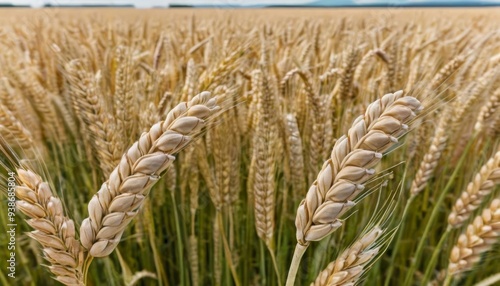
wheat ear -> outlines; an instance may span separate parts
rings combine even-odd
[[[16,194],[19,200],[16,202],[17,208],[30,218],[26,222],[35,230],[28,233],[29,236],[37,241],[42,245],[45,258],[51,265],[47,267],[56,276],[55,279],[66,285],[84,285],[82,268],[84,255],[80,243],[75,237],[75,226],[72,220],[65,216],[61,201],[56,197],[53,194],[48,183],[42,181],[42,178],[33,172],[19,169],[17,171],[21,185],[16,187]]]
[[[275,224],[274,217],[276,204],[275,197],[275,152],[277,145],[277,136],[276,121],[273,115],[274,103],[273,93],[270,90],[269,83],[265,75],[258,94],[257,111],[258,115],[256,125],[253,144],[253,154],[252,158],[254,171],[252,172],[253,178],[254,206],[255,221],[256,231],[258,235],[270,249],[273,249],[273,237],[275,229]]]
[[[173,154],[178,152],[189,143],[194,135],[205,125],[205,119],[221,108],[217,104],[216,98],[211,98],[210,92],[201,92],[190,101],[181,103],[171,110],[168,114],[166,120],[156,123],[147,133],[143,133],[138,141],[123,155],[119,164],[110,175],[109,179],[102,185],[100,190],[93,197],[88,205],[89,217],[83,220],[80,231],[82,245],[88,250],[90,255],[94,257],[101,257],[109,255],[116,247],[128,223],[135,217],[149,190],[159,179],[159,175],[166,170],[175,158]]]
[[[255,224],[257,234],[265,243],[269,249],[273,249],[272,239],[275,231],[275,223],[274,219],[275,209],[275,151],[277,147],[278,140],[277,121],[273,112],[275,109],[275,95],[267,76],[268,72],[264,69],[256,70],[252,73],[253,79],[252,83],[257,83],[254,87],[254,94],[256,101],[254,120],[254,128],[251,163],[248,182],[247,184],[250,192],[252,192],[254,204]]]
[[[383,233],[384,232],[380,227],[376,226],[371,230],[360,238],[351,246],[342,252],[342,254],[334,261],[328,264],[328,265],[324,270],[320,272],[315,281],[310,286],[322,286],[353,285],[360,279],[365,269],[368,265],[379,252],[380,248],[376,243]]]
[[[418,195],[427,185],[428,182],[432,177],[437,166],[440,158],[445,148],[448,141],[448,133],[447,135],[449,120],[446,112],[442,117],[435,131],[431,144],[420,165],[416,175],[412,183],[411,190],[411,194],[414,196]]]
[[[473,180],[468,185],[466,189],[457,200],[454,205],[452,211],[449,216],[448,219],[449,226],[455,228],[460,227],[483,202],[485,197],[490,195],[496,184],[500,184],[500,150],[493,157],[489,159],[487,163],[481,167],[480,171],[475,176]]]
[[[333,232],[342,225],[338,217],[355,204],[352,200],[364,189],[363,184],[375,174],[374,166],[381,160],[383,152],[388,150],[392,146],[398,142],[397,138],[409,129],[406,123],[410,122],[422,108],[420,102],[413,97],[408,96],[402,97],[402,90],[392,94],[387,94],[369,105],[365,114],[356,119],[346,135],[342,136],[334,145],[330,159],[325,162],[316,180],[309,189],[304,200],[299,205],[296,218],[296,229],[297,245],[287,281],[288,286],[293,285],[300,260],[307,247],[311,241],[318,241]]]
[[[461,66],[465,61],[466,57],[462,55],[458,55],[449,62],[443,67],[440,69],[438,73],[434,76],[429,85],[431,91],[433,91],[437,89],[455,73]]]
[[[471,270],[475,263],[479,262],[482,254],[490,250],[500,237],[500,199],[497,198],[493,200],[489,207],[483,210],[482,214],[476,217],[472,223],[468,225],[465,233],[461,234],[452,250],[449,261],[448,272],[447,280],[450,280],[454,276],[465,271]]]
[[[301,135],[298,126],[296,118],[293,114],[290,113],[286,115],[287,138],[286,136],[289,161],[289,164],[291,180],[294,191],[293,192],[293,201],[298,202],[304,193],[305,187],[304,164],[302,141]]]
[[[17,142],[17,144],[21,147],[26,150],[30,150],[34,151],[36,145],[31,132],[22,124],[6,106],[0,104],[0,129],[1,133],[0,137],[5,136],[6,141],[10,143],[10,145],[15,146]]]
[[[382,153],[398,142],[396,138],[408,130],[407,123],[416,116],[415,112],[421,111],[421,103],[411,96],[402,97],[402,91],[386,95],[369,105],[364,116],[357,117],[347,135],[340,138],[334,145],[330,159],[325,162],[316,180],[309,189],[305,199],[301,203],[297,211],[296,223],[298,244],[308,245],[310,241],[316,241],[320,240],[332,232],[341,225],[338,219],[339,215],[354,204],[351,200],[364,188],[363,184],[376,172],[371,168],[376,165],[382,157]]]
[[[500,106],[500,88],[497,88],[488,99],[487,103],[482,107],[480,112],[477,118],[474,128],[478,132],[484,129],[489,129],[492,122],[495,118],[495,114],[498,114],[498,110]]]
[[[354,49],[348,52],[345,60],[342,66],[342,71],[339,89],[338,94],[336,95],[338,99],[342,102],[345,100],[352,100],[354,97],[354,93],[352,83],[353,78],[356,67],[358,64],[358,50]]]

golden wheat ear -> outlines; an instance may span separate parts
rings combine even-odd
[[[138,141],[123,155],[119,164],[110,175],[108,180],[102,185],[100,190],[93,196],[88,206],[89,217],[83,220],[80,230],[82,244],[92,257],[103,257],[109,255],[117,246],[125,229],[132,219],[136,216],[150,189],[159,179],[161,174],[168,168],[175,158],[173,155],[189,144],[193,139],[205,125],[208,118],[220,109],[216,98],[212,98],[210,92],[203,92],[193,97],[192,101],[180,103],[169,112],[166,119],[152,126],[149,132],[143,133]]]
[[[481,109],[476,120],[476,123],[474,127],[475,131],[479,132],[486,129],[489,133],[495,120],[495,114],[498,118],[498,112],[500,105],[500,88],[497,88],[491,95]]]
[[[500,150],[493,157],[488,160],[486,164],[482,166],[479,172],[475,175],[473,180],[468,184],[466,189],[455,202],[452,211],[449,215],[448,220],[449,227],[456,228],[461,226],[468,220],[475,210],[479,208],[480,206],[491,193],[497,184],[500,184]]]
[[[422,108],[420,102],[414,98],[409,96],[402,97],[402,92],[397,92],[393,94],[388,94],[368,106],[365,115],[357,118],[347,133],[336,142],[331,154],[331,158],[325,162],[321,171],[297,210],[296,224],[297,230],[297,240],[299,244],[306,246],[312,241],[318,241],[331,233],[341,225],[337,218],[353,205],[352,201],[364,188],[364,183],[375,174],[374,166],[380,162],[383,153],[397,143],[397,137],[408,131],[408,124]]]
[[[385,231],[378,226],[376,226],[369,231],[355,242],[352,246],[343,251],[341,255],[334,261],[328,264],[328,265],[317,277],[311,286],[327,286],[354,285],[359,280],[368,264],[377,256],[380,250],[380,245],[376,244]]]
[[[368,106],[365,114],[355,119],[347,135],[342,136],[334,145],[330,159],[325,162],[317,178],[307,192],[306,197],[299,205],[296,218],[296,232],[297,244],[287,280],[287,286],[294,285],[295,276],[302,256],[310,242],[321,240],[341,226],[340,216],[356,204],[352,201],[363,191],[366,182],[376,174],[373,167],[379,163],[385,151],[392,147],[398,142],[397,138],[407,132],[408,126],[422,108],[421,103],[414,97],[404,96],[402,91],[385,95]]]
[[[489,251],[493,248],[494,244],[498,243],[500,236],[500,198],[496,198],[491,203],[482,213],[475,218],[472,223],[468,225],[465,232],[460,235],[450,254],[447,277],[444,285],[449,285],[450,281],[455,277],[464,272],[472,269],[481,259],[481,255]]]
[[[16,195],[19,199],[16,203],[18,209],[30,218],[26,222],[35,230],[28,233],[29,236],[40,243],[43,249],[44,257],[50,264],[49,269],[55,275],[55,279],[66,285],[84,285],[82,268],[84,255],[83,250],[79,242],[75,237],[76,234],[74,222],[65,215],[61,201],[54,195],[48,183],[43,181],[41,177],[29,170],[18,169],[17,172],[21,184],[16,187]]]
[[[404,189],[401,182],[398,188],[390,192],[389,198],[381,195],[386,192],[388,180],[384,180],[371,190],[366,190],[363,195],[358,197],[357,201],[363,200],[364,198],[377,192],[379,197],[371,199],[378,202],[374,208],[370,208],[371,218],[354,242],[337,255],[334,261],[330,262],[323,271],[320,272],[315,280],[309,286],[360,285],[376,261],[383,256],[392,241],[399,227],[399,222],[394,228],[388,227],[395,215],[395,211],[399,204],[397,197],[400,197]]]

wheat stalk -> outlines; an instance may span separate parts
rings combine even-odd
[[[101,187],[98,193],[94,195],[88,205],[89,217],[83,220],[80,230],[82,244],[92,257],[103,257],[109,255],[116,247],[119,242],[125,228],[131,220],[135,217],[149,190],[159,179],[159,175],[168,168],[174,159],[173,155],[179,151],[189,143],[191,139],[205,124],[205,119],[221,108],[217,105],[216,98],[211,98],[209,92],[202,92],[186,103],[181,103],[169,112],[166,119],[152,126],[149,132],[142,134],[140,139],[124,154],[118,166],[114,169],[109,178]]]

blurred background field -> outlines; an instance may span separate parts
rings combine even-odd
[[[357,19],[369,17],[393,17],[399,21],[410,21],[427,17],[435,17],[440,16],[451,20],[454,19],[460,20],[461,17],[482,18],[490,20],[497,20],[500,16],[500,7],[471,7],[465,8],[461,7],[441,8],[409,8],[391,7],[369,8],[278,8],[253,9],[251,8],[241,9],[236,9],[230,8],[224,9],[218,8],[214,9],[202,8],[143,9],[123,8],[116,8],[109,7],[105,8],[42,8],[38,9],[22,8],[6,8],[0,9],[0,21],[9,21],[9,19],[23,17],[30,17],[38,15],[52,15],[63,18],[88,17],[86,16],[113,18],[128,21],[133,21],[139,19],[147,19],[168,22],[179,17],[181,18],[193,16],[198,17],[215,17],[232,15],[236,17],[242,16],[249,17],[263,17],[267,20],[272,21],[289,18],[320,17],[331,18],[347,17],[351,19]]]

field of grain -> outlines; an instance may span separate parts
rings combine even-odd
[[[0,9],[0,227],[0,285],[342,285],[500,285],[500,29],[500,9],[390,9],[141,10],[121,9]],[[14,193],[17,210],[13,216]],[[14,255],[14,267],[8,260]]]

